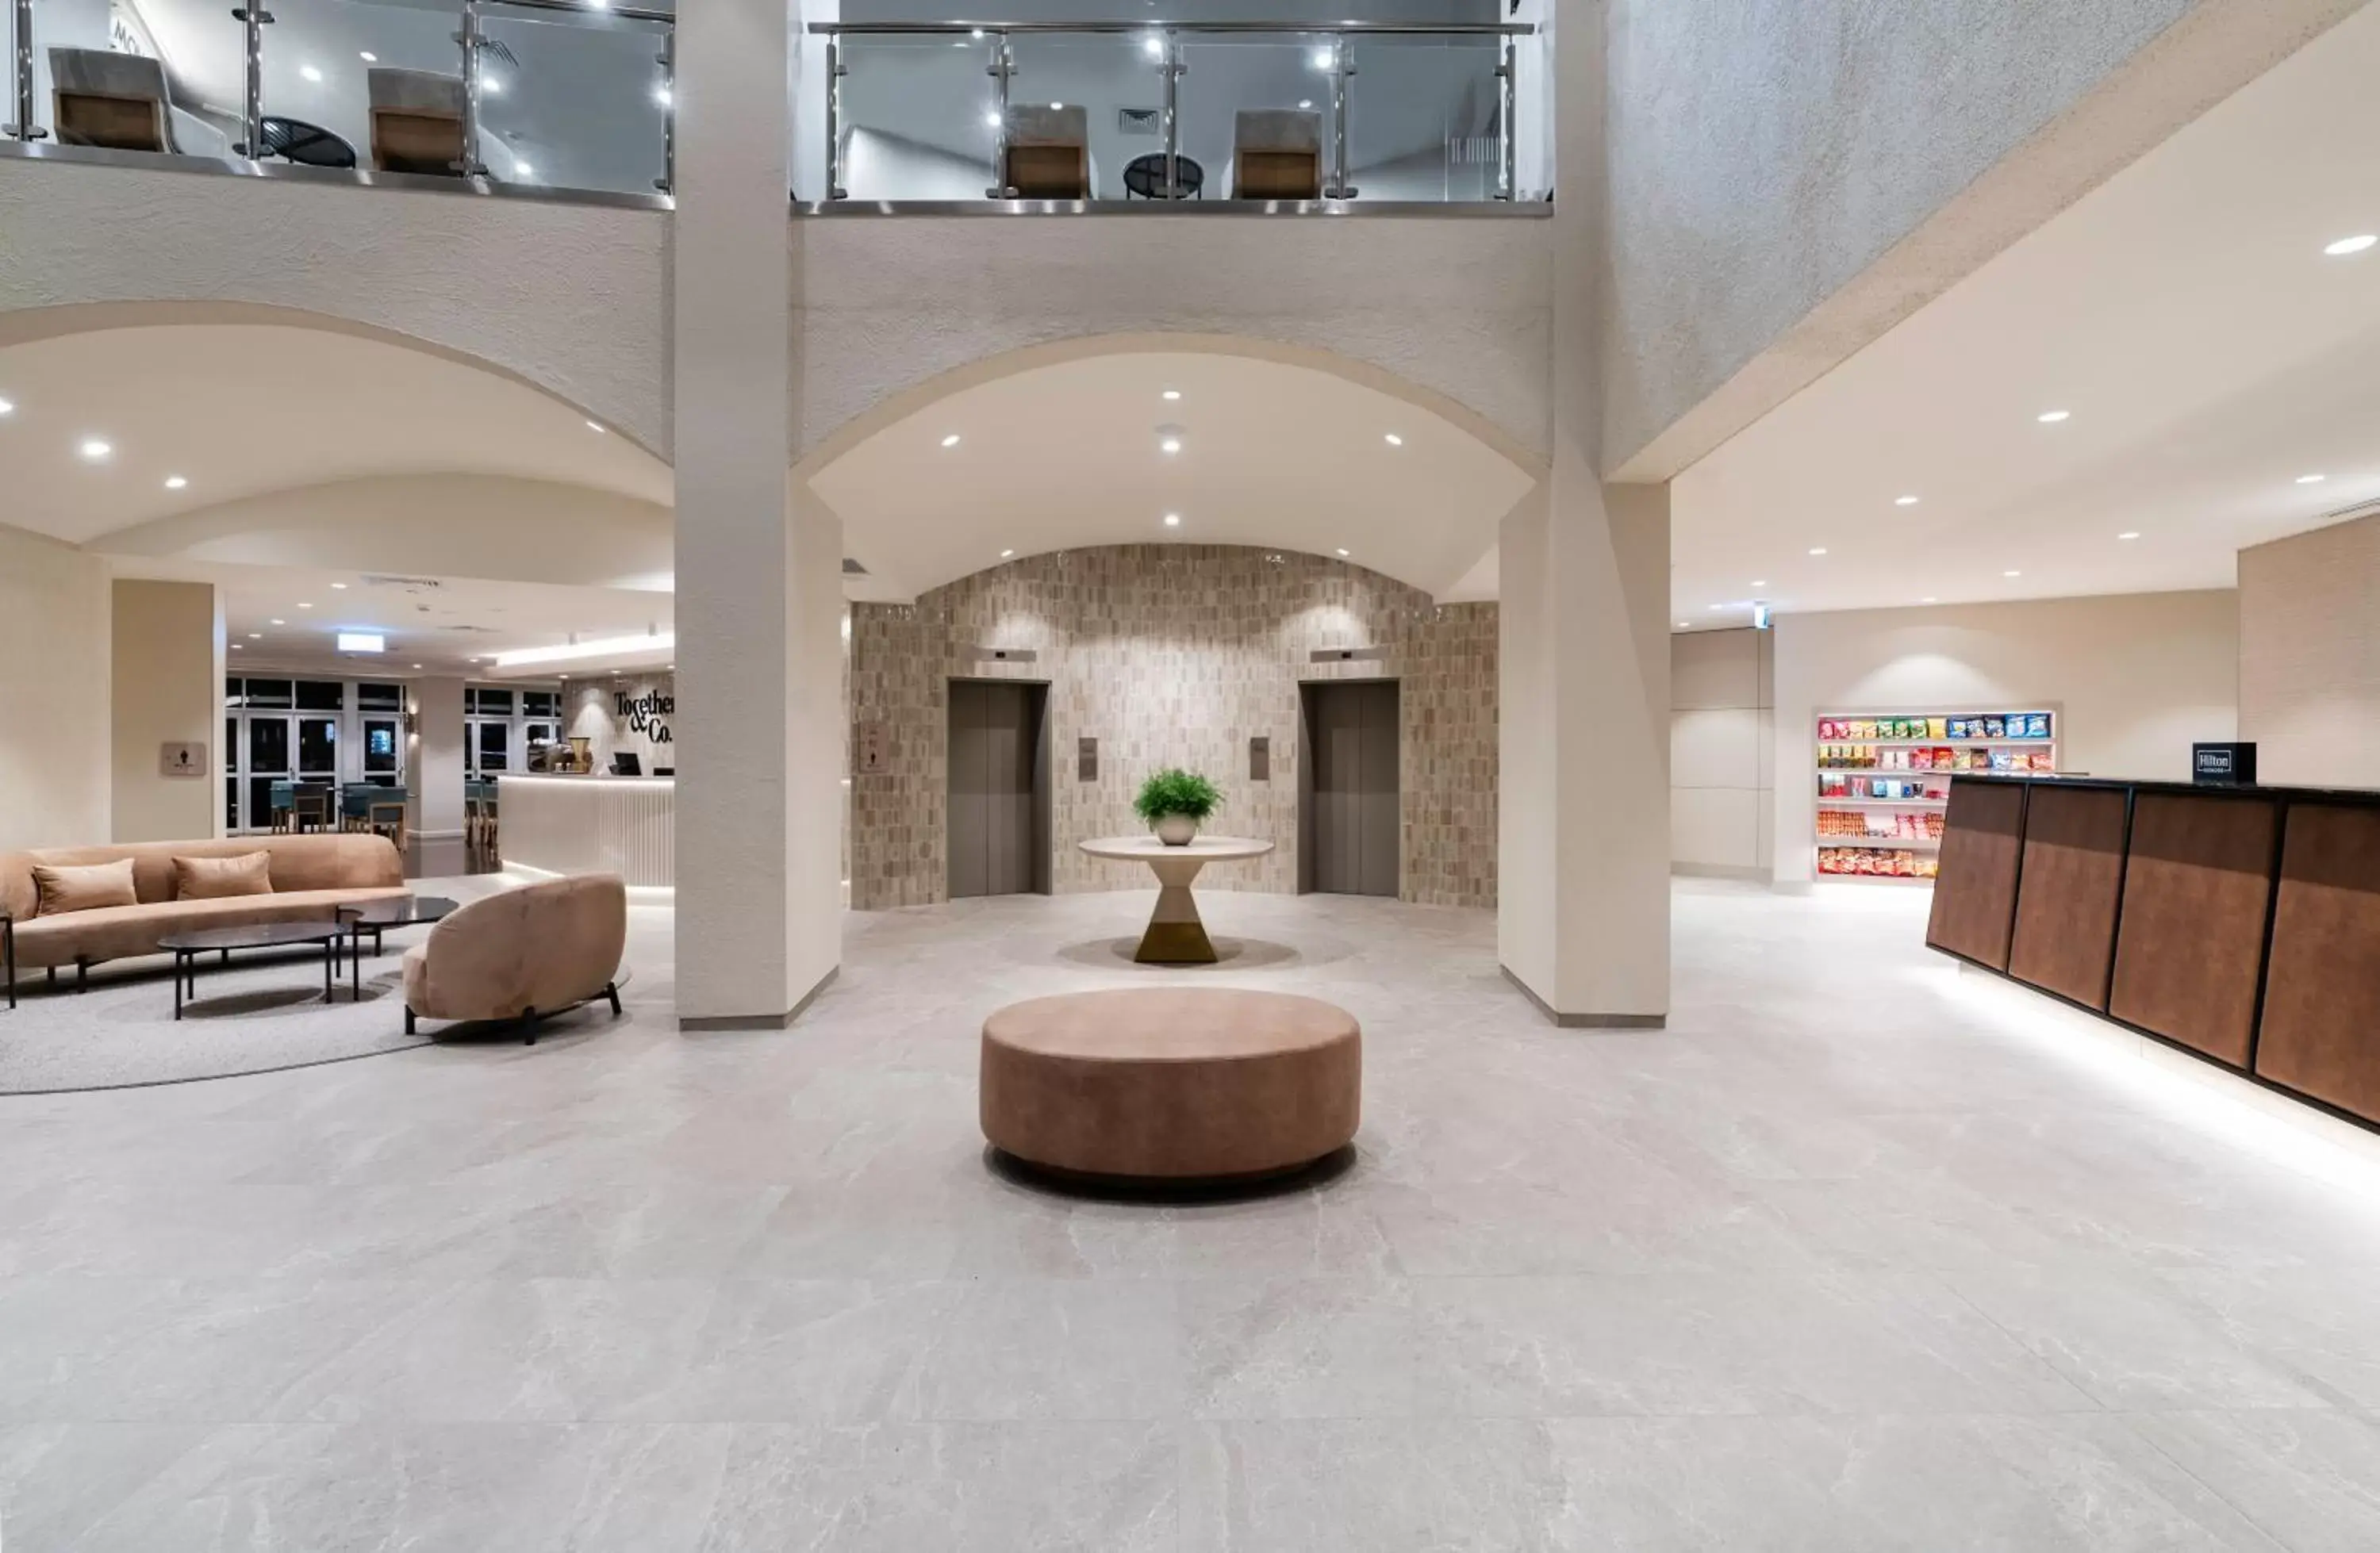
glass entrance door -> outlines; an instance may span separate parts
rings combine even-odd
[[[295,780],[292,718],[289,714],[250,712],[244,714],[242,734],[238,746],[242,759],[245,807],[241,818],[247,830],[262,830],[270,826],[273,812],[271,801],[273,783]]]

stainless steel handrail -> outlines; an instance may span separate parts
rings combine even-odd
[[[19,141],[30,142],[42,139],[47,133],[34,124],[35,93],[34,49],[32,0],[15,0],[14,9],[12,63],[15,122],[0,128],[0,132]]]
[[[948,21],[944,22],[811,22],[806,30],[819,35],[948,36],[994,32],[1135,36],[1167,32],[1211,34],[1391,36],[1440,36],[1517,37],[1535,36],[1538,30],[1534,23],[1417,23],[1344,21],[1305,24],[1257,21],[1186,21],[1154,18],[1130,22],[1073,21],[1069,22]]]
[[[677,18],[672,13],[641,7],[598,4],[591,0],[489,0],[505,8],[565,12],[593,17],[608,17],[640,22],[657,22],[674,27]]]

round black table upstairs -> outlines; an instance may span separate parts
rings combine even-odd
[[[313,124],[284,116],[267,115],[261,120],[262,144],[266,152],[302,165],[349,170],[358,167],[358,155],[353,146],[340,136]]]
[[[1128,194],[1149,200],[1168,199],[1166,180],[1166,156],[1161,152],[1152,152],[1135,158],[1123,167],[1123,179]],[[1200,164],[1186,156],[1177,156],[1177,192],[1171,197],[1180,199],[1203,198],[1204,171]]]

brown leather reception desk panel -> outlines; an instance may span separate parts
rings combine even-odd
[[[2120,896],[2123,888],[2127,797],[2120,790],[2043,787],[2031,790],[2025,807],[2022,865],[2008,968],[2010,977],[2099,1011],[2106,1010]]]
[[[2380,793],[1967,774],[1954,777],[1927,943],[2371,1125],[2380,1125]],[[2010,946],[2001,965],[1989,955],[1995,942]]]
[[[1954,782],[1947,807],[1945,832],[1939,854],[1940,877],[1933,896],[1927,943],[1997,971],[2008,968],[2023,833],[2026,790],[2024,784]]]
[[[2256,1063],[2259,1075],[2361,1117],[2380,1121],[2380,807],[2308,802],[2290,804]]]
[[[2254,1030],[2256,997],[2271,897],[2278,802],[2252,793],[2144,791],[2136,793],[2122,924],[2107,1013],[2241,1070],[2249,1065]]]

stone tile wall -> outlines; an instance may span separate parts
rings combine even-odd
[[[953,677],[1047,682],[1053,781],[1054,883],[1060,892],[1148,887],[1144,867],[1089,859],[1075,848],[1081,839],[1139,832],[1130,797],[1150,770],[1178,764],[1211,776],[1227,802],[1210,831],[1271,838],[1278,846],[1265,860],[1211,867],[1200,887],[1293,892],[1297,887],[1301,681],[1381,677],[1402,681],[1402,898],[1427,904],[1492,905],[1496,891],[1498,627],[1495,604],[1436,605],[1427,595],[1349,563],[1298,553],[1223,546],[1144,545],[1056,552],[1016,562],[959,581],[907,605],[854,605],[849,690],[854,722],[884,724],[885,769],[853,776],[850,838],[852,905],[866,910],[939,902],[947,896],[944,820],[947,685]],[[1271,738],[1270,781],[1249,781],[1249,738]],[[1099,780],[1076,781],[1076,740],[1099,739]],[[1382,648],[1380,660],[1315,664],[1315,649]],[[1030,664],[989,660],[993,649],[1034,650]]]

